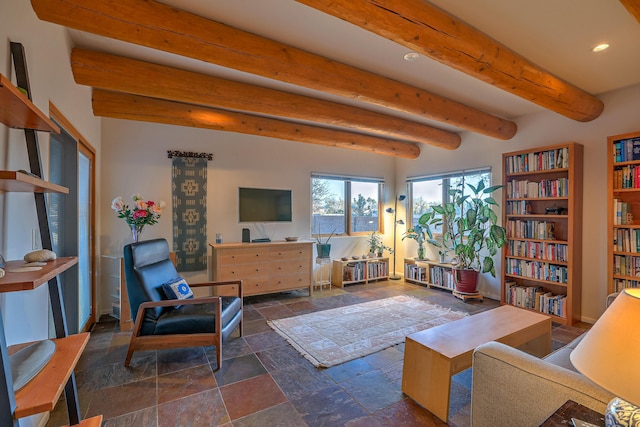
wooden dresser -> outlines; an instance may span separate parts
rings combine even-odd
[[[311,296],[313,289],[313,268],[312,264],[313,246],[313,241],[294,242],[278,241],[264,243],[235,243],[209,244],[212,248],[212,280],[216,281],[237,280],[243,280],[243,294],[247,296],[272,293],[303,288],[308,288]],[[234,291],[232,287],[225,287],[224,294],[230,294]]]

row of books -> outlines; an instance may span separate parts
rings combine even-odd
[[[623,162],[636,160],[640,160],[640,138],[636,137],[637,138],[631,138],[624,140],[615,141],[613,145],[613,152],[614,162]]]
[[[359,281],[365,279],[365,268],[364,270],[365,263],[350,263],[345,265],[343,269],[343,281]]]
[[[556,295],[547,291],[540,287],[531,287],[519,286],[514,282],[506,282],[506,299],[507,303],[512,305],[562,317],[566,317],[566,295]]]
[[[614,216],[614,225],[629,225],[633,224],[633,216],[631,211],[631,207],[629,203],[621,201],[620,199],[614,198],[613,201],[614,204],[613,207],[615,215]]]
[[[615,229],[615,233],[613,245],[614,245],[614,251],[637,253],[640,253],[640,229],[629,229],[619,228]]]
[[[418,281],[427,282],[429,278],[428,275],[428,268],[423,266],[419,266],[414,264],[405,264],[405,279],[413,280]]]
[[[455,284],[452,269],[438,266],[431,266],[429,274],[431,283],[438,286],[450,289],[455,289]]]
[[[614,290],[615,292],[619,292],[626,288],[636,288],[640,287],[640,281],[637,280],[625,279],[614,278]]]
[[[568,283],[568,268],[565,266],[553,264],[548,262],[513,259],[505,259],[505,270],[506,274],[535,279],[566,284]]]
[[[509,238],[523,238],[543,240],[555,240],[555,224],[551,222],[535,220],[526,220],[512,219],[507,221],[506,227],[507,233]]]
[[[618,255],[614,255],[614,274],[626,276],[640,277],[640,257],[632,256]]]
[[[613,189],[640,188],[640,165],[626,165],[628,166],[619,167],[614,170],[613,175]]]
[[[559,178],[557,179],[544,179],[537,181],[521,180],[523,181],[513,180],[506,183],[506,198],[539,198],[562,197],[569,197],[569,182],[568,178]]]
[[[568,260],[568,245],[556,243],[538,242],[527,241],[509,240],[507,246],[509,255],[523,257],[545,260],[567,262]]]
[[[386,277],[389,275],[388,268],[388,263],[380,261],[380,262],[367,262],[368,268],[368,278],[371,279]]]
[[[569,162],[569,149],[566,147],[561,149],[530,153],[525,153],[506,157],[505,162],[505,166],[507,174],[533,171],[539,171],[566,168],[568,168]]]

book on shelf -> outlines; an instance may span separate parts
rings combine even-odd
[[[629,203],[621,201],[620,199],[615,198],[613,199],[614,219],[614,225],[633,225],[633,214]]]
[[[614,162],[618,163],[621,162],[640,160],[640,137],[635,137],[623,140],[615,141],[613,145],[613,150]]]

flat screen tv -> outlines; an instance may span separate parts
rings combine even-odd
[[[292,222],[292,190],[249,188],[245,188],[239,187],[239,222]]]

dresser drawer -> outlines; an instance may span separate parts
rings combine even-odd
[[[301,272],[305,272],[310,275],[309,266],[309,261],[300,259],[292,259],[290,260],[277,260],[270,263],[269,272],[269,276],[276,276],[296,274]]]
[[[268,278],[263,280],[251,281],[248,283],[243,281],[243,295],[246,296],[256,295],[268,293],[272,291]]]
[[[273,292],[280,290],[285,290],[303,288],[310,286],[310,276],[309,272],[300,272],[294,274],[284,275],[276,277],[270,277],[269,282],[269,290]]]
[[[225,266],[261,262],[269,262],[269,253],[268,249],[262,248],[240,248],[238,249],[226,249],[218,254],[218,263]]]
[[[270,267],[269,263],[261,262],[262,263],[248,264],[226,265],[217,272],[216,280],[220,281],[233,280],[241,280],[258,279],[262,278],[266,279],[269,275],[269,271]]]
[[[298,259],[304,259],[311,260],[311,247],[308,245],[297,245],[290,247],[272,248],[269,255],[271,261],[285,260]]]

